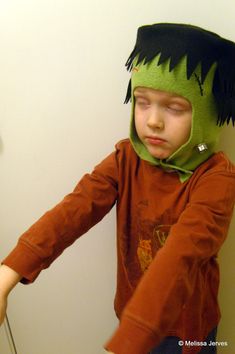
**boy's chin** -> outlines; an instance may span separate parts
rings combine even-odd
[[[152,149],[148,149],[148,151],[151,155],[153,157],[159,160],[163,160],[168,158],[171,154],[171,153],[166,151],[162,151],[158,152],[152,151]]]

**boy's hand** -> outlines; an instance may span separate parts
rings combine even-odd
[[[7,302],[8,295],[15,285],[19,282],[22,277],[16,272],[7,266],[3,265],[1,266],[0,267],[0,326],[3,322],[6,314]]]
[[[0,327],[3,322],[6,315],[7,303],[7,297],[5,296],[0,295]]]

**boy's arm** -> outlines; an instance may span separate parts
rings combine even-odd
[[[86,174],[77,185],[72,193],[68,194],[60,203],[46,213],[20,237],[17,245],[7,257],[3,261],[4,264],[13,269],[22,276],[21,282],[26,283],[33,282],[42,270],[48,267],[63,251],[103,218],[110,210],[115,203],[117,196],[117,165],[116,152],[113,152],[98,165],[91,174]]]
[[[1,267],[0,265],[0,325],[1,325],[4,319],[6,312],[7,302],[7,298],[10,292],[21,279],[21,275],[16,272],[7,266],[6,265],[2,265]]]
[[[173,225],[164,245],[157,253],[150,266],[139,283],[132,297],[123,311],[119,327],[106,345],[106,350],[111,350],[118,354],[143,354],[158,345],[178,320],[195,289],[196,279],[202,275],[204,265],[210,262],[215,263],[215,259],[226,237],[232,214],[235,198],[235,174],[233,169],[232,173],[211,173],[201,179],[192,191],[190,199],[186,208],[179,218],[177,223]]]

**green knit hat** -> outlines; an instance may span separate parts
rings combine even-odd
[[[149,26],[144,26],[139,28],[135,47],[126,64],[128,69],[133,71],[127,93],[126,102],[132,99],[132,111],[131,116],[130,139],[137,154],[143,159],[167,169],[175,169],[179,174],[181,182],[187,180],[198,166],[212,155],[215,151],[222,125],[230,120],[234,123],[235,113],[235,44],[222,38],[215,34],[194,26],[174,24],[157,24]],[[189,140],[165,160],[159,160],[151,155],[139,138],[136,132],[134,118],[134,109],[135,101],[133,93],[136,87],[146,87],[174,93],[186,98],[192,103],[192,126]]]

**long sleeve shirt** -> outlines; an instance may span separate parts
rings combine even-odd
[[[23,283],[33,282],[42,270],[48,267],[64,250],[105,216],[116,203],[117,213],[117,250],[118,256],[117,279],[117,288],[114,305],[116,313],[120,321],[120,325],[105,346],[108,350],[118,354],[146,354],[165,337],[173,335],[187,341],[202,341],[218,323],[220,318],[220,311],[218,303],[219,269],[217,259],[218,253],[226,237],[232,215],[235,197],[235,168],[223,152],[218,152],[198,167],[188,181],[181,183],[176,172],[165,171],[139,158],[134,151],[128,139],[118,143],[114,152],[96,166],[91,174],[86,174],[77,185],[72,193],[68,195],[56,206],[45,214],[27,231],[21,236],[16,247],[3,262],[23,276]],[[183,346],[183,353],[197,354],[201,347]]]

